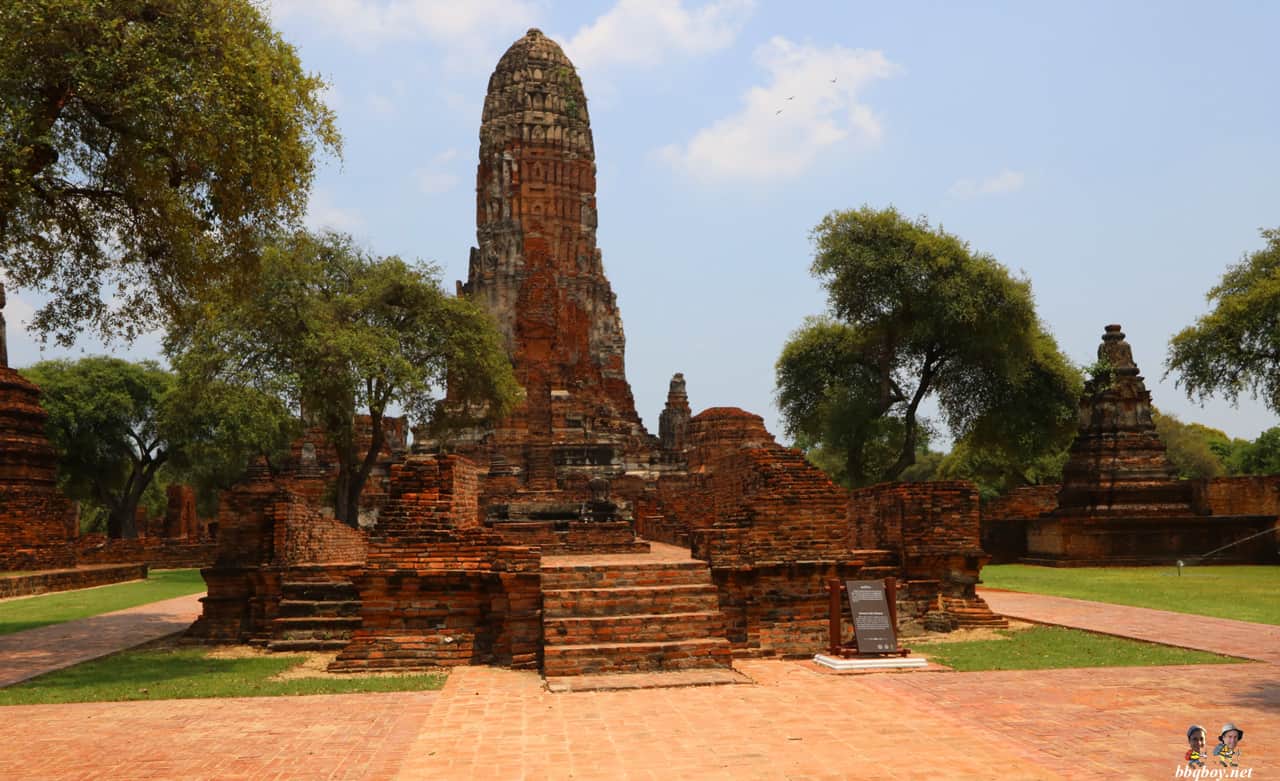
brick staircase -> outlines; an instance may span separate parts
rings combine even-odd
[[[544,672],[548,678],[603,673],[649,672],[731,667],[730,646],[724,635],[717,594],[705,562],[693,560],[632,563],[542,564]]]
[[[954,619],[955,628],[960,629],[985,628],[1008,628],[1008,622],[1004,617],[994,613],[984,600],[979,596],[964,598],[941,596],[943,611]]]
[[[358,591],[351,582],[344,580],[301,580],[281,583],[282,596],[277,616],[272,620],[271,636],[267,643],[267,650],[274,652],[340,649],[349,643],[354,629],[361,626],[361,601]]]

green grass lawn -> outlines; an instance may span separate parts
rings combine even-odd
[[[1192,566],[1184,568],[1182,575],[1173,567],[1061,568],[1014,564],[984,566],[981,576],[985,586],[1016,591],[1045,594],[1209,616],[1280,625],[1280,566]]]
[[[210,658],[208,648],[162,648],[126,651],[49,674],[0,690],[0,705],[194,698],[243,697],[428,690],[442,688],[446,675],[437,673],[391,677],[321,677],[269,680],[274,676],[302,663],[307,657],[267,655],[244,658]]]
[[[966,641],[911,641],[911,650],[961,672],[992,670],[1024,670],[1066,668],[1234,663],[1246,661],[1214,654],[1142,642],[1054,626],[1036,626],[1017,630],[997,630],[998,639]]]
[[[96,615],[189,594],[204,592],[205,584],[198,569],[152,570],[145,581],[136,581],[80,590],[39,595],[0,602],[0,635]]]

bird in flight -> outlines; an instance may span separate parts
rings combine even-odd
[[[782,109],[780,109],[775,112],[775,116],[778,115],[779,115],[782,113]]]
[[[790,96],[785,99],[788,101],[789,101],[793,100],[795,96]]]
[[[838,77],[833,77],[833,79],[829,82],[832,83],[836,83]]]

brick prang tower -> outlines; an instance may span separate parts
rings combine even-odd
[[[624,369],[625,340],[620,314],[596,244],[597,208],[593,141],[582,84],[573,66],[558,45],[533,28],[506,50],[490,79],[482,117],[477,185],[477,247],[471,250],[468,280],[459,290],[486,308],[497,322],[527,398],[520,408],[491,432],[479,433],[461,448],[484,465],[494,458],[518,473],[526,489],[553,490],[565,467],[618,473],[630,463],[646,459],[653,444],[641,425]]]

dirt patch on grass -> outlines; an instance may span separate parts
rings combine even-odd
[[[969,629],[961,629],[946,633],[932,633],[910,638],[903,638],[901,642],[909,646],[920,645],[925,646],[948,643],[1008,639],[997,632],[1014,631],[1022,631],[1032,628],[1036,624],[1008,619],[1008,629],[979,628]]]
[[[299,651],[291,651],[280,655],[291,657],[303,657],[302,662],[268,679],[274,681],[292,680],[306,678],[327,678],[338,679],[361,678],[393,678],[434,674],[444,674],[448,671],[444,668],[407,671],[378,671],[331,673],[327,669],[337,656],[337,652]],[[209,658],[232,659],[277,656],[263,648],[244,645],[224,645],[211,648],[208,654]]]
[[[303,657],[303,661],[266,680],[278,681],[311,678],[347,679],[354,678],[393,678],[434,674],[447,675],[448,669],[442,667],[408,671],[380,671],[329,673],[326,667],[336,659],[337,652],[291,651],[278,656]],[[181,648],[202,647],[207,649],[207,657],[213,659],[241,659],[277,656],[264,648],[240,644],[209,645],[186,639],[179,633],[138,646],[131,650],[176,650]]]

